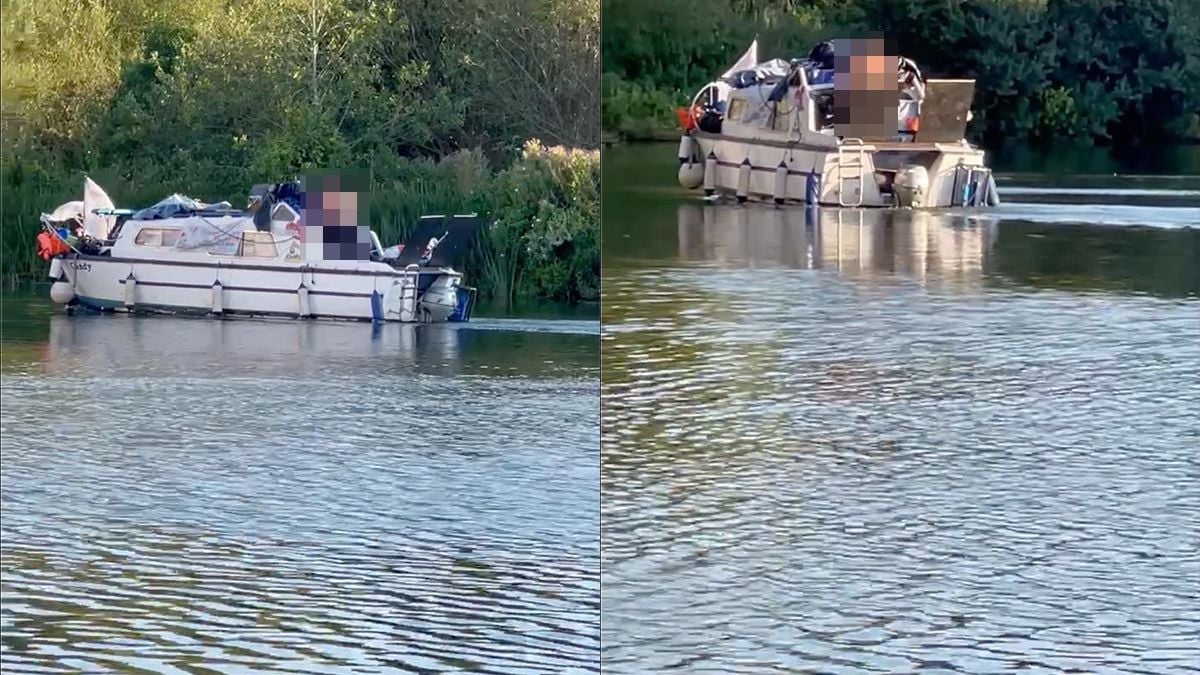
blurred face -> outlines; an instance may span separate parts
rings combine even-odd
[[[358,226],[358,194],[354,192],[332,191],[326,191],[314,195],[321,213],[322,223],[327,226]]]
[[[367,220],[367,185],[364,177],[341,173],[330,173],[307,176],[303,179],[302,188],[305,194],[305,211],[302,217],[305,227],[306,257],[311,260],[369,260],[371,247],[370,229]]]
[[[851,137],[890,138],[894,133],[898,91],[895,73],[897,57],[887,53],[891,51],[883,38],[835,40],[834,109],[835,135]]]

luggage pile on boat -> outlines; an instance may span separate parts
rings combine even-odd
[[[813,47],[807,57],[790,59],[775,58],[762,62],[757,62],[757,42],[728,70],[698,94],[691,107],[681,109],[677,112],[685,132],[695,128],[712,133],[720,133],[721,124],[727,112],[728,95],[731,91],[755,87],[763,88],[767,93],[765,101],[781,101],[789,86],[798,84],[797,71],[803,71],[803,82],[815,102],[822,131],[832,133],[834,122],[834,97],[836,70],[835,42],[826,40]],[[912,140],[919,128],[920,105],[925,97],[925,80],[917,64],[912,59],[897,56],[898,124],[901,140]]]

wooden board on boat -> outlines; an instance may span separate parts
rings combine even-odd
[[[915,139],[919,143],[955,143],[965,137],[967,118],[973,99],[975,80],[928,79],[926,83],[926,98],[921,104],[919,126]]]

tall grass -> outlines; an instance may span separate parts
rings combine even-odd
[[[72,197],[70,175],[64,172],[46,176],[36,165],[18,160],[6,153],[0,164],[3,172],[2,192],[0,199],[0,269],[6,282],[11,283],[17,276],[33,276],[45,273],[44,264],[36,255],[35,237],[40,228],[39,215],[70,199],[79,199],[82,191],[82,177],[76,186]]]

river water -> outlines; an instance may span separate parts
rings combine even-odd
[[[675,187],[673,146],[608,148],[604,156],[604,277],[602,307],[602,661],[605,673],[688,672],[996,672],[1185,673],[1200,669],[1200,178],[1200,162],[1160,177],[1002,171],[997,180],[1005,204],[989,214],[778,210],[769,206],[708,205]]]
[[[0,651],[6,672],[282,672],[293,673],[466,672],[594,672],[599,652],[598,323],[595,319],[480,319],[463,327],[353,324],[60,315],[38,296],[4,296],[3,379]]]

